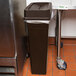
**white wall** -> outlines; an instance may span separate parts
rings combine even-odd
[[[62,14],[62,22],[61,31],[61,35],[62,37],[66,37],[67,39],[67,37],[76,38],[76,11],[64,11]],[[50,36],[54,37],[55,35],[55,30],[56,22],[54,17],[51,21],[49,28],[49,36]],[[54,10],[54,12],[55,12],[55,11]]]
[[[26,6],[26,1],[24,0],[13,0],[15,12],[16,10],[20,16],[23,17],[24,17],[24,10]]]
[[[76,37],[76,11],[66,11],[63,13],[62,22],[62,36],[69,36]]]
[[[76,11],[64,11],[62,17],[62,22],[61,35],[63,37],[73,37],[71,38],[76,37]],[[76,4],[75,0],[69,1],[71,0],[63,0],[62,2],[62,0],[60,0],[61,1],[61,3],[59,2],[59,0],[46,0],[47,1],[43,0],[26,0],[26,5],[27,5],[32,2],[51,2],[52,1],[54,6],[54,4],[57,5],[62,5],[60,4],[64,5],[73,5],[71,6],[75,5],[76,5]],[[54,37],[55,35],[55,30],[56,22],[54,17],[51,21],[49,28],[49,37]],[[55,14],[55,10],[53,10],[54,12]],[[66,1],[64,2],[63,2],[64,1]]]
[[[26,6],[30,4],[32,2],[51,2],[51,0],[45,0],[47,1],[43,0],[26,0]]]
[[[15,26],[17,32],[19,32],[19,34],[17,35],[21,36],[25,36],[26,35],[25,30],[25,25],[23,20],[24,14],[24,10],[26,6],[26,1],[24,0],[13,0],[14,13],[14,17],[15,19],[14,20],[16,25]]]

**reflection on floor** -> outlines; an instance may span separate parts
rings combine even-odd
[[[37,75],[31,74],[30,60],[28,58],[27,61],[25,63],[23,72],[23,76],[76,76],[76,40],[62,40],[63,44],[64,42],[63,48],[61,48],[61,58],[65,60],[67,63],[67,70],[59,70],[56,66],[56,60],[57,54],[57,50],[55,45],[49,45],[48,48],[48,59],[47,70],[47,74],[45,75]]]

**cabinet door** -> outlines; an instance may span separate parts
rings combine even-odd
[[[13,27],[11,23],[10,10],[9,4],[9,0],[0,0],[0,57],[14,57],[15,53],[14,44],[14,40]]]

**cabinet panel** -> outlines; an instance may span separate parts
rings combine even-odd
[[[15,52],[14,49],[14,39],[13,30],[13,26],[11,25],[10,12],[9,4],[9,0],[0,0],[0,57],[14,57]]]

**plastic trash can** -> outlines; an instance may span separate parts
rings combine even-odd
[[[32,3],[25,8],[24,12],[24,16],[25,20],[24,20],[25,22],[25,26],[27,26],[27,30],[29,43],[29,50],[30,56],[31,68],[32,74],[46,74],[47,66],[47,58],[48,44],[48,31],[49,23],[51,15],[51,10],[52,4],[50,3],[45,3],[41,2],[43,3]]]

